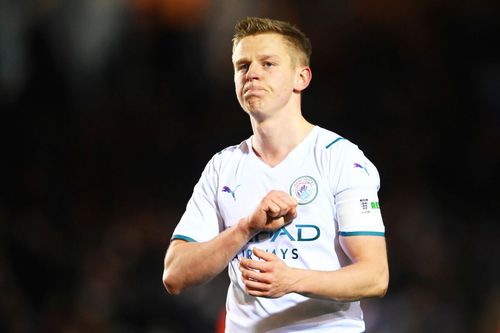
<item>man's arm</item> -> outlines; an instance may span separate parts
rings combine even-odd
[[[285,192],[279,191],[270,191],[261,201],[256,209],[249,217],[241,219],[236,225],[224,231],[210,241],[197,243],[174,240],[167,251],[164,262],[163,283],[168,292],[172,294],[178,294],[185,288],[201,284],[210,280],[221,272],[248,241],[256,234],[262,231],[275,231],[288,224],[296,217],[297,201]]]
[[[220,273],[245,244],[251,236],[251,233],[245,222],[246,219],[242,219],[234,227],[227,229],[210,241],[198,243],[194,242],[188,242],[181,240],[173,240],[170,245],[167,251],[164,262],[163,281],[165,287],[170,294],[178,294],[187,287],[198,285],[210,280]]]
[[[240,265],[244,282],[248,293],[253,296],[268,297],[280,297],[288,293],[295,292],[308,297],[344,301],[352,301],[370,297],[381,297],[385,295],[388,286],[389,274],[385,241],[385,237],[373,236],[352,236],[348,237],[340,237],[340,244],[353,263],[335,271],[322,271],[290,268],[280,259],[272,254],[256,249],[252,252],[264,261],[259,261],[247,259],[242,259]]]

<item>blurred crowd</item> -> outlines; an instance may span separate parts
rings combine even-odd
[[[302,98],[305,117],[354,141],[377,166],[383,179],[379,197],[386,226],[391,275],[390,290],[384,299],[363,301],[369,333],[496,333],[500,332],[499,216],[500,198],[500,4],[494,1],[385,1],[145,0],[1,0],[0,5],[0,291],[0,332],[166,332],[214,332],[224,306],[228,278],[223,274],[208,284],[174,297],[165,293],[161,280],[164,254],[170,237],[204,165],[213,154],[227,146],[238,143],[252,134],[248,119],[238,106],[234,93],[231,59],[232,28],[237,19],[247,16],[267,16],[294,22],[310,37],[313,47],[312,64],[313,82]]]

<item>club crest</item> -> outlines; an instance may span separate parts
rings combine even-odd
[[[292,184],[290,188],[290,194],[298,200],[298,205],[304,205],[309,203],[313,201],[316,197],[318,192],[318,188],[317,183],[313,177],[309,176],[301,176],[295,180]]]

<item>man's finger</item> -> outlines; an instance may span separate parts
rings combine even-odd
[[[261,271],[257,271],[250,269],[246,269],[245,267],[241,266],[240,267],[240,268],[242,275],[243,280],[248,281],[253,281],[263,283],[270,283],[269,276],[266,274],[259,272]]]
[[[268,284],[255,281],[251,281],[247,280],[246,282],[245,280],[245,287],[246,287],[248,292],[266,292],[268,291],[270,287]]]
[[[274,202],[270,200],[267,200],[265,204],[266,205],[264,209],[269,216],[273,217],[277,217],[281,215],[281,212],[282,210],[280,206]]]
[[[284,217],[285,221],[285,224],[289,224],[291,221],[297,217],[297,211],[296,207],[292,207],[286,214]]]
[[[273,254],[262,250],[257,248],[253,248],[253,254],[257,257],[262,259],[266,261],[270,261],[274,260],[278,258],[277,256]]]
[[[244,269],[247,269],[261,271],[265,269],[265,262],[261,261],[254,260],[250,259],[243,258],[240,262],[240,267]]]

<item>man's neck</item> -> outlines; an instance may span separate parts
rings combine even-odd
[[[255,153],[263,162],[272,167],[277,165],[284,160],[291,151],[301,143],[315,126],[301,116],[285,122],[269,120],[264,122],[258,123],[252,120],[252,126],[254,134],[252,141],[252,145]]]

